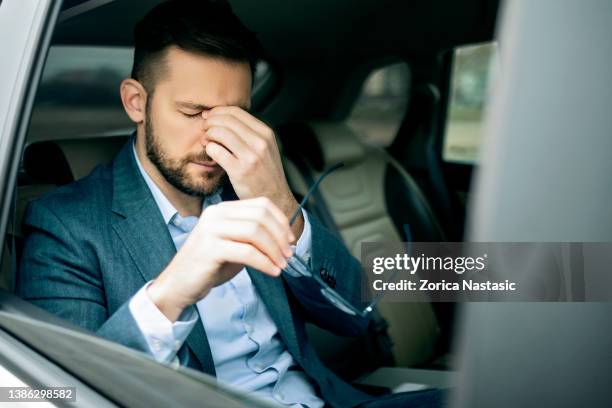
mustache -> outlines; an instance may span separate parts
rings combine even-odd
[[[206,152],[207,151],[202,151],[201,153],[192,155],[189,156],[184,158],[183,160],[185,163],[194,161],[199,162],[214,162],[216,163],[214,159],[209,156]]]

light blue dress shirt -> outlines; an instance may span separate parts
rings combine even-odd
[[[234,386],[265,399],[288,406],[316,408],[322,407],[325,403],[317,396],[313,386],[287,350],[279,335],[277,327],[252,283],[247,271],[243,268],[234,278],[212,289],[207,296],[196,304],[209,342],[218,381]],[[129,307],[156,360],[176,366],[180,365],[177,353],[197,321],[198,315],[193,307],[186,309],[176,322],[172,323],[155,305],[148,296],[146,289],[151,281],[135,294],[129,303]],[[177,250],[181,247],[199,220],[196,216],[181,217],[169,201],[151,179],[143,168],[134,149],[134,154],[140,171],[160,210]],[[311,231],[307,215],[304,211],[304,230],[296,245],[296,253],[308,259],[311,246]],[[219,193],[203,200],[203,209],[222,201]]]

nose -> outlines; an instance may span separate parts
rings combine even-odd
[[[204,149],[209,142],[209,140],[208,135],[205,128],[203,128],[200,136],[198,141],[202,146]]]
[[[202,148],[202,152],[206,152],[206,147],[208,143],[209,142],[203,141],[201,139],[200,144]]]

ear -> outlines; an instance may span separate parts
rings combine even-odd
[[[120,86],[120,94],[124,109],[131,120],[137,124],[139,124],[143,122],[145,118],[146,105],[147,97],[147,93],[143,86],[138,81],[131,79],[124,79]]]

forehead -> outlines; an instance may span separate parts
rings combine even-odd
[[[170,47],[164,56],[165,72],[157,83],[156,93],[160,92],[171,98],[176,102],[188,102],[212,107],[234,105],[246,107],[250,107],[252,73],[248,62],[235,62],[184,51],[176,47]]]

